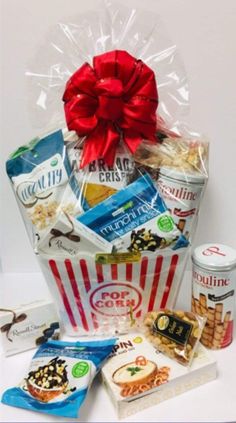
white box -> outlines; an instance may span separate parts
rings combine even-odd
[[[191,367],[187,368],[160,353],[139,333],[132,334],[121,336],[118,340],[113,350],[111,357],[102,368],[102,378],[117,412],[118,418],[124,418],[163,401],[171,398],[205,383],[214,380],[217,374],[216,362],[209,352],[200,344]],[[160,385],[154,386],[155,383]]]
[[[54,305],[52,301],[40,300],[28,304],[24,304],[17,307],[9,309],[5,308],[0,308],[0,323],[1,345],[6,356],[9,356],[38,346],[49,339],[58,339],[60,334],[59,319]]]

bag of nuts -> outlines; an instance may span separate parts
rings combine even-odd
[[[163,310],[154,311],[147,313],[144,319],[143,324],[146,337],[158,350],[183,365],[190,366],[204,327],[206,320],[205,318],[191,312],[178,310],[161,309]]]

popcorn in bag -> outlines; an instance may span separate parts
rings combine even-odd
[[[177,297],[189,248],[195,229],[201,200],[207,180],[208,144],[200,135],[191,133],[185,125],[183,115],[188,107],[188,87],[182,65],[175,48],[168,39],[158,17],[150,13],[122,6],[115,2],[105,1],[94,11],[57,25],[51,35],[51,42],[39,52],[40,61],[36,60],[27,73],[30,86],[33,120],[44,133],[47,127],[49,135],[22,149],[7,162],[7,170],[42,270],[56,302],[67,333],[73,335],[113,334],[126,331],[144,314],[160,308],[173,308]],[[64,103],[65,117],[61,109]]]

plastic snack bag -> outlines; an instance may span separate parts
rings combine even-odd
[[[78,217],[78,221],[88,227],[103,238],[113,243],[115,249],[119,251],[129,251],[133,252],[142,251],[155,251],[160,248],[164,248],[170,246],[175,249],[189,245],[187,240],[182,237],[182,240],[177,239],[182,235],[175,226],[168,210],[160,195],[154,185],[150,177],[146,174],[138,179],[127,187],[122,189],[117,193],[87,212]]]
[[[170,41],[160,20],[155,14],[134,8],[129,8],[111,0],[99,3],[93,10],[59,24],[52,30],[27,71],[31,117],[38,131],[51,133],[53,129],[63,128],[60,148],[69,170],[64,184],[55,186],[54,194],[47,198],[51,191],[41,192],[36,173],[28,172],[34,187],[34,200],[25,207],[23,216],[42,270],[58,307],[64,327],[69,335],[102,335],[122,333],[128,330],[132,322],[153,310],[165,307],[173,308],[179,291],[182,275],[196,226],[198,213],[207,180],[208,144],[202,135],[191,132],[184,124],[184,116],[188,108],[188,83],[175,44]],[[25,169],[21,166],[17,179],[25,179]],[[47,209],[52,198],[59,203],[51,210]],[[7,169],[17,197],[15,180]],[[106,221],[112,230],[104,232]],[[23,150],[22,158],[29,154]]]
[[[174,310],[165,309],[157,311],[152,311],[146,315],[143,322],[147,339],[153,343],[158,350],[167,355],[181,364],[187,366],[191,365],[192,361],[206,321],[206,319],[195,314],[194,313],[180,310]]]
[[[33,245],[36,246],[40,238],[46,233],[48,229],[55,221],[60,211],[73,213],[74,208],[77,213],[81,212],[83,200],[80,199],[81,195],[79,188],[72,174],[72,170],[69,162],[64,144],[63,132],[59,130],[41,139],[36,138],[27,146],[20,147],[17,151],[12,154],[6,164],[7,173],[11,181],[19,205],[27,225],[28,232],[32,236],[33,232]]]
[[[3,394],[2,401],[5,404],[43,413],[74,418],[78,417],[78,412],[82,404],[85,399],[89,388],[95,376],[100,369],[103,363],[111,352],[115,342],[115,338],[110,340],[98,341],[77,342],[73,343],[68,342],[52,341],[44,343],[37,351],[32,360],[28,374],[21,384],[17,387],[9,389]]]

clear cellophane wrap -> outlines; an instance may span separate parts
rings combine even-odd
[[[114,2],[105,1],[94,10],[59,23],[50,32],[27,70],[29,107],[32,124],[40,135],[11,155],[7,163],[7,170],[33,247],[59,310],[66,332],[73,335],[107,335],[126,331],[148,312],[164,307],[173,308],[178,294],[187,256],[195,230],[201,201],[208,177],[208,143],[202,135],[189,130],[185,122],[189,104],[188,97],[188,85],[183,65],[175,46],[168,38],[159,17],[143,10],[131,9]],[[126,51],[132,56],[142,60],[155,74],[158,92],[156,141],[144,139],[132,155],[121,134],[112,166],[107,164],[101,156],[80,168],[86,138],[66,129],[62,98],[67,81],[84,62],[92,63],[94,57],[114,50]]]

